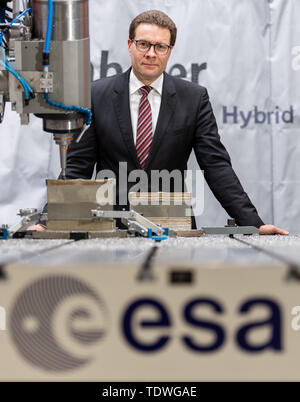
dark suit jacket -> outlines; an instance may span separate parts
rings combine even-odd
[[[157,123],[148,159],[145,168],[146,173],[150,174],[151,170],[159,170],[166,169],[170,171],[177,169],[182,172],[187,169],[187,162],[193,148],[197,159],[208,184],[215,196],[230,216],[236,219],[237,224],[259,226],[263,224],[255,208],[244,191],[236,175],[231,166],[230,158],[220,139],[215,119],[206,89],[200,86],[169,75],[165,73],[163,86],[161,106]],[[130,70],[122,74],[92,82],[92,104],[93,122],[90,128],[84,135],[81,141],[77,144],[74,138],[68,149],[67,166],[67,178],[79,178],[90,179],[93,173],[95,162],[97,171],[107,169],[114,172],[118,181],[119,171],[119,162],[127,162],[128,173],[136,169],[140,169],[133,137],[131,122],[129,100],[129,76]],[[136,183],[130,183],[129,187]]]

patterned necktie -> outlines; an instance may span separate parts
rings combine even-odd
[[[137,125],[137,129],[136,148],[137,154],[141,168],[144,169],[151,145],[152,141],[152,113],[150,104],[148,99],[148,95],[152,88],[149,86],[142,86],[139,90],[142,95],[139,106],[138,120]]]

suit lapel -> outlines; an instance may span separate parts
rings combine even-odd
[[[125,73],[118,76],[116,82],[112,99],[116,115],[119,125],[122,136],[125,143],[137,169],[140,168],[139,162],[137,156],[136,149],[133,138],[133,133],[132,129],[130,108],[129,101],[129,81],[130,69],[125,72]]]
[[[148,158],[146,162],[145,169],[146,170],[149,168],[159,149],[160,143],[168,127],[175,109],[176,103],[176,93],[174,84],[171,77],[168,74],[164,73],[164,79],[161,104],[155,132],[150,149]]]

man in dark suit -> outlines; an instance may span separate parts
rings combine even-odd
[[[78,144],[75,137],[68,149],[67,168],[67,178],[78,178],[91,179],[95,163],[97,171],[112,171],[117,180],[117,204],[123,196],[123,187],[126,194],[134,183],[128,183],[128,175],[135,170],[142,169],[149,180],[149,190],[151,183],[151,172],[165,170],[171,172],[175,170],[180,171],[183,178],[191,151],[194,149],[197,160],[207,182],[215,196],[231,217],[235,218],[238,225],[252,225],[258,227],[260,234],[289,234],[273,225],[265,225],[245,192],[232,168],[229,155],[220,140],[215,119],[206,89],[200,86],[166,74],[165,69],[176,39],[176,27],[173,21],[165,14],[159,11],[151,10],[138,15],[131,23],[129,33],[128,46],[132,67],[125,73],[93,82],[92,87],[92,101],[93,123]],[[119,168],[121,163],[127,162],[127,171],[125,180],[120,180]],[[163,187],[155,190],[164,191]]]

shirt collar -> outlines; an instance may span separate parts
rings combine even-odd
[[[131,95],[140,89],[140,88],[145,85],[137,78],[132,69],[131,70],[130,74],[129,87],[130,95]],[[151,86],[155,91],[161,95],[162,95],[162,91],[164,76],[164,74],[161,74],[151,85]]]

